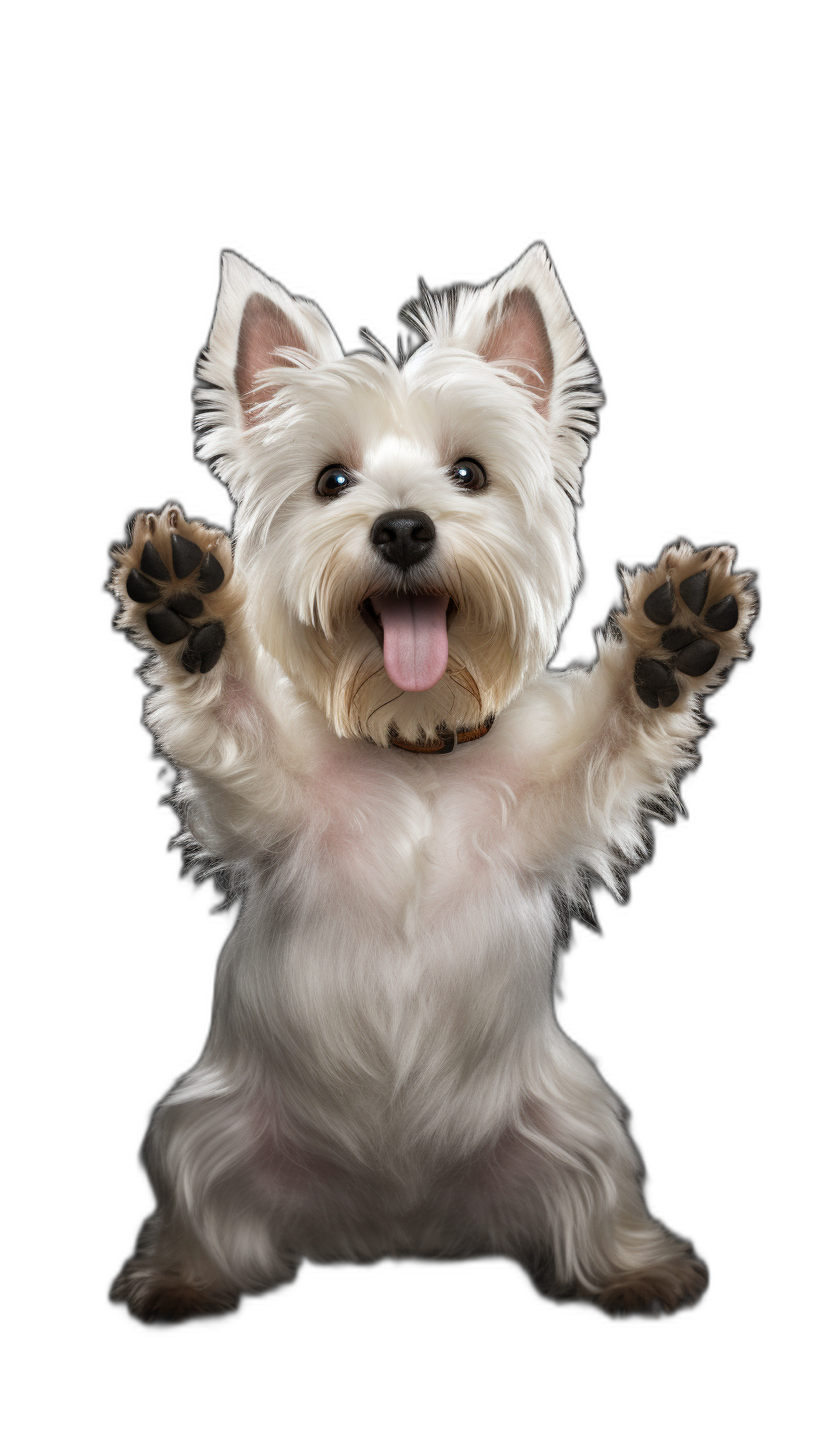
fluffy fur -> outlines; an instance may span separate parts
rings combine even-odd
[[[180,770],[177,800],[189,854],[227,879],[243,905],[219,964],[212,1029],[201,1059],[156,1109],[144,1151],[158,1204],[112,1291],[142,1318],[172,1318],[233,1307],[239,1295],[291,1279],[300,1259],[370,1259],[389,1254],[507,1253],[523,1261],[546,1291],[592,1297],[611,1310],[674,1308],[705,1289],[705,1265],[645,1209],[641,1166],[618,1099],[554,1019],[552,984],[565,912],[583,905],[593,876],[622,896],[628,871],[646,851],[645,815],[670,812],[702,727],[697,705],[744,646],[754,598],[728,547],[697,553],[684,543],[624,581],[625,602],[590,669],[547,672],[579,578],[574,509],[600,397],[596,370],[545,250],[538,244],[497,281],[423,296],[403,314],[419,341],[407,358],[366,351],[346,356],[321,311],[227,253],[211,336],[199,362],[198,449],[236,499],[233,541],[183,517],[178,507],[138,517],[112,573],[122,626],[151,651],[147,719],[161,750]],[[200,622],[223,623],[227,643],[211,671],[191,671],[181,642],[159,646],[127,584],[148,539],[168,564],[174,531],[220,560],[225,580],[201,602]],[[683,605],[679,587],[695,570],[707,572],[709,604],[733,594],[739,620],[726,630],[699,629],[718,646],[717,664],[696,678],[679,675],[676,702],[652,710],[634,687],[638,659],[674,660],[643,605],[653,590],[672,581],[680,626],[703,621]],[[431,689],[401,692],[385,671],[382,645],[360,606],[379,592],[406,591],[450,597],[448,669]],[[405,572],[373,548],[370,530],[383,511],[421,510],[437,529],[433,549]],[[389,747],[393,736],[433,745],[440,730],[470,728],[493,716],[492,731],[444,756]],[[487,488],[467,492],[449,472],[463,456],[485,467]],[[321,471],[342,463],[353,483],[334,499],[315,494]]]

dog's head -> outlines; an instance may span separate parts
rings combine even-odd
[[[398,363],[372,348],[346,356],[325,317],[313,303],[290,295],[235,254],[225,253],[216,315],[198,370],[197,411],[198,449],[236,498],[236,560],[246,580],[250,614],[261,641],[296,683],[321,705],[337,733],[387,743],[391,726],[407,739],[434,738],[437,726],[474,726],[499,711],[550,658],[569,610],[579,571],[574,516],[582,470],[601,400],[597,376],[581,333],[543,246],[535,245],[508,272],[484,286],[423,293],[401,316],[421,342]]]

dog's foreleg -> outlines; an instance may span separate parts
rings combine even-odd
[[[549,729],[539,778],[543,852],[553,861],[546,866],[557,880],[560,870],[567,881],[582,869],[609,881],[615,878],[616,867],[638,859],[644,848],[643,819],[646,812],[663,812],[677,800],[677,778],[696,761],[695,745],[705,726],[698,710],[701,696],[717,688],[734,659],[747,656],[746,633],[757,607],[749,574],[733,574],[734,549],[723,546],[700,551],[681,543],[665,551],[656,568],[623,574],[625,601],[599,645],[599,658],[591,669],[568,672],[550,681]]]
[[[178,506],[169,505],[160,514],[140,513],[132,524],[130,544],[114,549],[115,564],[110,585],[121,606],[115,623],[151,654],[144,676],[154,688],[147,701],[145,719],[163,753],[184,772],[179,792],[196,839],[210,852],[225,859],[243,858],[267,839],[277,802],[280,781],[274,770],[274,728],[268,701],[257,682],[257,647],[245,623],[242,586],[233,568],[229,539],[223,533],[198,522],[185,520]]]

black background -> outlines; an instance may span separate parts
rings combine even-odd
[[[660,167],[642,140],[621,157],[604,152],[582,183],[494,150],[485,163],[425,150],[420,177],[406,163],[386,169],[361,156],[319,176],[301,153],[233,205],[208,205],[179,159],[179,189],[153,177],[137,147],[118,181],[92,288],[96,454],[89,480],[97,576],[87,609],[99,636],[95,711],[82,726],[88,764],[82,807],[92,849],[82,863],[87,979],[75,998],[88,1122],[68,1136],[74,1168],[93,1190],[92,1211],[82,1217],[82,1307],[110,1369],[178,1369],[181,1362],[274,1356],[277,1380],[302,1380],[304,1358],[317,1373],[390,1361],[420,1375],[463,1363],[462,1399],[478,1400],[479,1385],[510,1353],[520,1377],[573,1368],[583,1358],[638,1360],[637,1370],[668,1370],[741,1337],[756,1294],[756,1189],[752,1150],[770,1131],[755,1048],[762,1033],[762,939],[748,850],[774,785],[765,763],[769,667],[763,651],[765,616],[752,629],[753,654],[709,700],[700,765],[682,783],[686,818],[654,826],[654,856],[632,879],[628,905],[597,889],[597,929],[576,923],[561,961],[557,1016],[631,1111],[631,1132],[647,1166],[647,1208],[707,1260],[712,1284],[701,1305],[668,1321],[611,1322],[593,1308],[543,1303],[510,1262],[304,1269],[295,1283],[211,1324],[145,1329],[105,1297],[154,1202],[137,1157],[154,1105],[199,1058],[208,1030],[217,960],[236,914],[221,907],[218,889],[183,874],[173,814],[163,800],[172,782],[140,720],[144,694],[136,648],[110,628],[115,605],[104,589],[107,546],[124,539],[131,513],[178,499],[187,514],[227,528],[233,511],[227,491],[194,456],[191,398],[195,364],[214,316],[223,248],[234,251],[295,294],[319,303],[347,351],[364,347],[362,328],[393,352],[410,341],[397,311],[425,285],[482,284],[509,268],[533,242],[545,242],[586,338],[607,399],[586,468],[577,532],[585,577],[554,665],[593,661],[593,635],[619,597],[618,567],[649,564],[674,540],[737,546],[738,567],[757,572],[760,598],[774,548],[765,519],[755,359],[756,316],[746,311],[748,180],[725,132],[710,143],[667,142]]]

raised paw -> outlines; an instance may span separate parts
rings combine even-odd
[[[624,573],[625,611],[616,618],[618,628],[634,649],[633,678],[638,698],[651,709],[666,708],[686,699],[691,692],[709,691],[718,685],[723,673],[736,658],[747,656],[746,633],[757,607],[750,573],[733,574],[735,552],[729,545],[697,550],[684,541],[666,550],[655,569]]]
[[[146,647],[172,649],[183,643],[176,655],[180,666],[188,673],[208,673],[218,664],[227,639],[226,621],[237,606],[229,542],[224,534],[198,522],[187,522],[178,507],[170,505],[159,515],[141,512],[134,520],[129,546],[114,548],[115,564],[110,584],[122,607],[117,624],[131,631]]]

